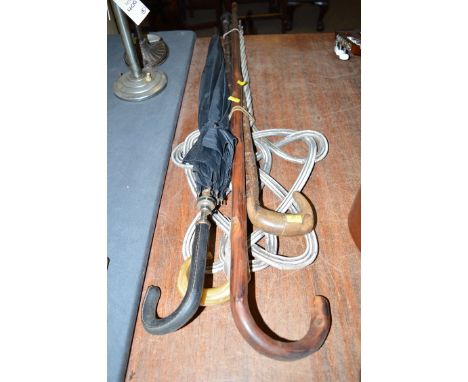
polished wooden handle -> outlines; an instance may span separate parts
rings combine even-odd
[[[249,124],[246,120],[243,124],[243,134],[245,153],[245,172],[246,184],[247,214],[249,219],[254,226],[270,234],[281,236],[295,236],[304,235],[312,231],[315,226],[315,220],[312,208],[309,202],[300,192],[293,192],[293,198],[299,208],[299,212],[295,214],[282,213],[267,209],[260,205],[258,171],[253,140]]]

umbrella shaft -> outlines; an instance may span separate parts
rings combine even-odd
[[[231,71],[232,66],[231,57],[231,40],[232,38],[230,34],[223,38],[223,46],[226,72],[226,76],[229,90],[232,95],[233,91],[232,86],[232,69]],[[227,33],[232,27],[232,23],[231,23],[229,18],[226,17],[222,19],[223,34]]]

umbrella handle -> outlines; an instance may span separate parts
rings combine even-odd
[[[176,331],[188,322],[194,315],[199,307],[202,296],[205,272],[207,252],[209,237],[210,223],[205,219],[198,222],[195,229],[195,235],[193,247],[192,264],[188,284],[187,291],[179,307],[171,314],[164,318],[157,318],[155,314],[161,293],[160,287],[155,286],[151,286],[147,289],[142,308],[142,322],[145,329],[148,333],[155,335],[161,335]]]
[[[222,285],[218,287],[208,288],[204,288],[202,294],[200,305],[205,306],[211,306],[221,304],[229,301],[229,295],[230,285],[229,280]],[[185,295],[188,285],[188,279],[187,275],[190,267],[191,261],[191,256],[185,260],[180,269],[177,282],[177,288],[181,296]]]

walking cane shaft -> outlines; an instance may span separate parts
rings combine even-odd
[[[249,269],[249,263],[247,243],[247,213],[245,167],[244,147],[251,133],[243,129],[243,113],[233,113],[231,120],[231,129],[237,141],[233,164],[232,179],[232,201],[233,205],[231,227],[231,265],[230,290],[231,298],[230,302],[232,314],[237,328],[246,341],[257,351],[269,357],[280,360],[294,360],[307,356],[320,348],[327,337],[330,327],[331,321],[329,304],[327,299],[321,296],[315,296],[312,308],[312,317],[309,332],[299,341],[284,341],[276,340],[267,335],[256,323],[250,311],[248,299]],[[239,37],[236,33],[232,33],[231,50],[233,81],[233,96],[242,100],[242,90],[236,81],[242,78],[240,71],[240,54]],[[232,7],[233,13],[233,25],[237,25],[237,4],[233,3]],[[253,181],[249,177],[248,182]]]

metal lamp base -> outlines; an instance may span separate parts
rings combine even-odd
[[[139,49],[137,49],[137,53],[140,63],[143,63],[143,67],[149,67],[154,68],[162,64],[167,58],[169,53],[169,49],[166,43],[158,36],[154,34],[148,34],[146,38],[141,39],[135,46],[136,48],[139,44]],[[124,55],[124,60],[127,66],[130,66],[128,57],[126,53]]]
[[[167,84],[167,77],[163,72],[154,70],[147,68],[143,68],[141,77],[136,77],[130,72],[125,73],[118,79],[114,82],[113,89],[115,95],[119,98],[128,101],[142,101],[151,97],[157,94],[163,90]]]

